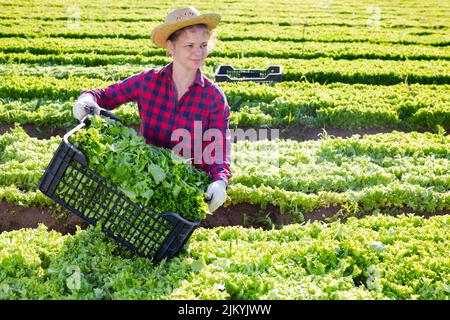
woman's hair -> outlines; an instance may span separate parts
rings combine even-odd
[[[171,42],[176,42],[178,38],[184,31],[194,29],[201,29],[205,31],[207,31],[209,37],[208,46],[208,52],[209,54],[212,50],[216,42],[216,35],[214,31],[209,30],[208,26],[205,24],[198,24],[194,25],[191,25],[180,29],[171,34],[168,38]]]

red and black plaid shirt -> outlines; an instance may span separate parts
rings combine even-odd
[[[232,175],[230,169],[230,155],[231,151],[229,125],[230,112],[226,98],[222,90],[198,70],[195,80],[183,97],[178,102],[175,88],[172,79],[172,62],[168,65],[159,69],[149,69],[103,89],[83,91],[92,95],[100,107],[110,110],[115,109],[120,105],[132,101],[137,103],[141,120],[140,131],[148,143],[161,147],[169,148],[181,155],[191,158],[194,165],[211,176],[213,180],[223,179],[228,185],[228,180]],[[188,151],[190,155],[184,154],[183,149]],[[215,148],[218,144],[220,144],[221,148]],[[175,131],[176,137],[171,136]]]

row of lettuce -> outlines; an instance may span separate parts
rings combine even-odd
[[[262,19],[259,17],[247,16],[243,19],[241,14],[241,19],[235,19],[235,17],[228,15],[227,20],[221,22],[224,24],[235,25],[237,24],[279,26],[316,27],[320,27],[327,26],[332,28],[337,27],[370,28],[365,18],[353,15],[336,18],[336,16],[316,14],[300,20],[299,17],[277,17],[273,16],[268,19]],[[402,30],[414,28],[414,32],[411,32],[412,35],[431,35],[433,30],[444,30],[448,28],[445,17],[437,16],[430,18],[425,22],[426,18],[421,19],[420,23],[415,22],[402,17],[392,15],[389,21],[384,21],[382,28]],[[161,17],[151,16],[137,16],[121,10],[119,15],[113,15],[91,16],[85,15],[78,20],[84,22],[88,21],[103,22],[104,24],[118,22],[162,22]],[[9,12],[1,16],[0,20],[4,20],[4,25],[9,25],[7,20],[34,20],[38,22],[51,21],[62,21],[66,22],[72,20],[73,16],[58,13],[54,16],[50,16],[47,11],[45,16],[30,14],[23,16],[24,12]],[[168,12],[161,12],[162,16]],[[37,9],[34,13],[38,13]],[[422,28],[422,32],[418,31]]]
[[[352,43],[340,42],[330,43],[311,41],[296,43],[279,41],[276,45],[270,41],[238,41],[218,41],[212,48],[211,57],[239,58],[246,57],[262,57],[282,59],[287,58],[309,59],[322,58],[345,59],[349,60],[360,59],[405,60],[435,60],[440,59],[449,60],[450,56],[445,47],[439,47],[416,45],[405,45],[370,43],[361,43],[356,46]],[[123,39],[119,42],[115,39],[108,38],[100,39],[44,38],[28,38],[0,38],[0,51],[4,53],[23,53],[27,52],[32,54],[47,55],[51,54],[56,55],[82,53],[94,53],[104,55],[123,55],[134,56],[149,57],[166,55],[165,50],[150,46],[149,39],[137,39],[133,40]]]
[[[413,27],[405,29],[377,28],[373,25],[348,26],[344,25],[339,26],[333,25],[309,25],[305,23],[301,25],[292,25],[288,23],[266,25],[266,23],[248,25],[244,24],[224,23],[218,27],[218,39],[223,41],[254,40],[302,42],[307,41],[334,42],[362,42],[408,44],[413,44],[439,46],[448,46],[450,42],[447,37],[447,28],[425,30],[419,27]],[[10,37],[33,38],[39,37],[92,38],[146,39],[148,40],[152,29],[161,23],[160,21],[143,22],[129,21],[113,21],[109,22],[81,19],[74,23],[73,20],[64,20],[46,21],[26,19],[17,19],[15,20],[0,20],[2,31],[0,37]]]
[[[300,25],[305,24],[312,25],[367,26],[367,20],[371,13],[369,9],[375,10],[377,6],[370,6],[358,2],[348,1],[338,4],[334,4],[328,1],[307,1],[298,3],[288,11],[277,3],[267,3],[263,6],[255,4],[251,0],[231,7],[225,2],[214,3],[214,10],[222,13],[223,23],[244,24],[261,24]],[[52,3],[41,2],[35,6],[33,12],[27,12],[28,3],[14,2],[15,6],[5,11],[1,18],[6,20],[27,19],[42,21],[66,21],[78,13],[81,21],[100,21],[105,23],[118,21],[129,22],[160,22],[171,8],[165,1],[154,1],[151,5],[133,3],[124,7],[109,3],[102,5],[90,3],[76,8]],[[447,27],[446,18],[439,6],[432,3],[428,6],[420,2],[409,1],[407,6],[403,7],[387,1],[377,2],[382,7],[383,19],[383,27],[404,29],[414,27],[429,29],[441,29]],[[422,19],[410,19],[410,13],[420,9]],[[251,10],[252,14],[248,15],[242,14]],[[271,12],[270,17],[265,13]]]
[[[230,123],[231,128],[243,127],[254,128],[286,128],[291,126],[339,128],[346,129],[376,128],[381,129],[399,128],[405,130],[437,131],[440,126],[447,132],[450,128],[450,85],[439,85],[399,84],[394,86],[354,85],[338,83],[323,85],[316,83],[311,84],[303,82],[284,82],[271,85],[261,85],[253,83],[222,83],[221,87],[225,93],[232,112]],[[67,129],[76,125],[71,111],[75,101],[83,90],[91,88],[102,88],[117,81],[127,73],[131,74],[140,70],[132,66],[125,66],[121,69],[97,67],[81,69],[61,67],[19,68],[9,75],[4,75],[0,88],[0,123],[11,124],[15,122],[23,124],[31,124],[41,127],[57,127]],[[129,125],[139,125],[140,120],[135,103],[129,103],[117,109],[117,114]]]
[[[402,300],[431,299],[448,300],[450,296],[450,258],[448,254],[450,234],[450,221],[448,215],[432,217],[428,219],[411,215],[395,217],[381,215],[366,217],[362,219],[351,218],[346,223],[336,222],[330,224],[318,223],[287,226],[280,230],[245,229],[240,227],[201,228],[196,230],[179,256],[154,266],[147,259],[136,257],[110,240],[97,227],[79,231],[74,235],[62,235],[54,231],[48,231],[44,225],[34,228],[0,233],[0,299],[231,299],[299,299],[303,300],[364,299]]]
[[[233,58],[211,57],[206,61],[205,73],[212,75],[219,65],[229,65],[241,69],[265,69],[270,66],[282,66],[282,79],[287,82],[291,81],[329,83],[333,82],[370,84],[379,85],[391,85],[401,83],[439,84],[450,84],[450,77],[448,73],[450,61],[446,60],[407,60],[403,61],[372,59],[338,60],[331,58],[303,59],[286,58],[282,59],[258,57],[252,58]],[[0,53],[0,62],[4,64],[72,65],[95,66],[121,65],[129,63],[143,66],[159,67],[170,62],[171,58],[161,56],[153,57],[121,55],[110,55],[87,53],[61,54],[60,55],[50,54],[37,55],[29,53]]]
[[[304,220],[304,215],[321,208],[338,207],[350,214],[383,210],[411,210],[423,213],[441,212],[450,209],[450,175],[448,169],[450,165],[449,136],[444,134],[420,133],[414,132],[408,133],[394,132],[385,134],[369,135],[362,137],[355,135],[349,138],[335,138],[325,135],[318,141],[297,142],[289,140],[266,140],[258,141],[240,140],[232,145],[233,164],[232,169],[234,175],[230,181],[226,206],[240,204],[254,204],[263,208],[272,205],[292,215],[300,220]],[[58,135],[45,141],[31,137],[18,125],[10,131],[0,136],[0,200],[27,206],[38,206],[43,207],[52,205],[52,201],[38,191],[38,183],[61,139]],[[239,132],[233,132],[234,137],[239,138]]]

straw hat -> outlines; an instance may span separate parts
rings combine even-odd
[[[166,18],[164,23],[154,28],[152,32],[151,39],[153,43],[157,46],[161,48],[166,48],[166,42],[170,35],[176,31],[180,29],[191,25],[200,24],[206,24],[210,31],[217,26],[221,19],[220,15],[212,13],[205,14],[201,14],[198,10],[193,7],[188,7],[186,8],[178,9],[173,11],[168,14]]]

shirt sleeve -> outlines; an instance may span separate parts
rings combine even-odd
[[[214,140],[206,134],[206,139],[209,140],[214,141],[219,148],[215,148],[209,159],[210,163],[207,167],[208,168],[208,172],[214,181],[219,180],[225,181],[227,186],[232,175],[230,168],[231,162],[231,134],[229,128],[230,110],[225,95],[220,90],[220,94],[216,95],[214,106],[214,108],[211,112],[208,128],[211,133],[210,136],[214,136]]]
[[[137,74],[132,76],[124,80],[111,85],[104,89],[100,89],[88,90],[82,92],[82,94],[91,94],[99,106],[105,109],[110,110],[114,109],[121,105],[131,101],[136,102],[140,95],[141,87],[143,82],[143,78],[144,72]]]

